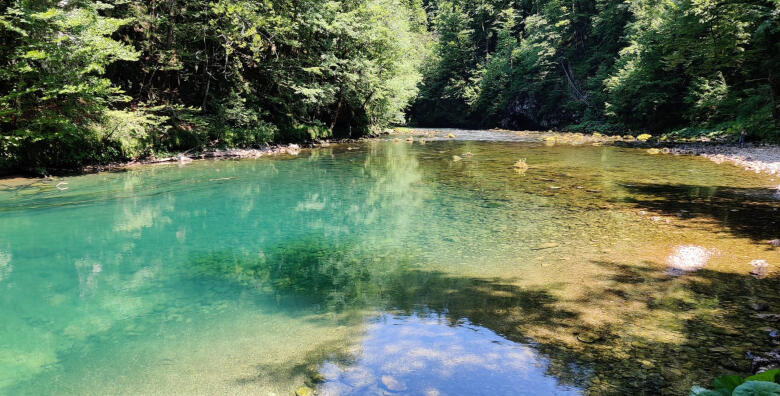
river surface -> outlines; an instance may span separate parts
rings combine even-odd
[[[435,138],[425,142],[378,140],[305,150],[296,156],[141,166],[120,172],[28,181],[0,180],[0,394],[290,394],[305,384],[324,394],[502,395],[537,394],[686,394],[692,384],[708,385],[714,375],[751,371],[746,352],[764,352],[776,347],[766,332],[779,325],[758,312],[778,314],[780,250],[766,241],[780,237],[778,179],[699,158],[649,154],[641,149],[545,144],[532,138],[497,133],[456,131],[456,139]],[[675,274],[667,268],[685,248],[706,255],[703,269]],[[760,280],[750,276],[752,259],[769,262],[769,274]],[[512,167],[521,158],[530,166],[525,172]]]

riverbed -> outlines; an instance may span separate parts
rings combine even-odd
[[[780,249],[769,242],[780,237],[778,176],[753,172],[695,157],[648,154],[647,149],[558,144],[492,131],[456,131],[451,138],[443,134],[337,144],[282,156],[136,166],[122,171],[61,178],[0,182],[0,394],[291,394],[303,385],[323,394],[627,394],[685,394],[692,384],[706,385],[717,375],[752,371],[747,353],[763,353],[777,347],[769,333],[779,326]],[[682,252],[699,252],[694,267],[676,271]],[[751,274],[758,259],[767,264],[762,274]]]

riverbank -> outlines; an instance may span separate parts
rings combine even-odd
[[[396,128],[385,130],[381,136],[390,137],[399,141],[418,142],[441,140],[481,140],[541,142],[547,145],[563,144],[568,145],[609,145],[636,148],[658,149],[657,154],[702,156],[718,164],[726,163],[754,172],[780,175],[780,145],[761,145],[749,144],[742,146],[732,144],[708,142],[688,142],[662,141],[653,136],[644,140],[644,136],[589,134],[570,132],[540,131],[517,131],[501,129],[475,130],[420,128]],[[229,148],[208,150],[197,152],[186,152],[164,157],[152,157],[108,164],[86,166],[79,169],[62,169],[51,172],[55,175],[79,174],[121,170],[125,168],[143,165],[163,163],[187,163],[194,160],[209,159],[235,159],[282,155],[297,155],[303,150],[372,139],[377,137],[367,137],[359,139],[328,140],[303,144],[273,145],[255,149]],[[0,174],[1,179],[26,178],[25,175],[9,173],[4,175]]]
[[[719,164],[724,163],[729,163],[757,173],[764,172],[775,175],[780,174],[780,147],[775,145],[757,146],[752,145],[746,146],[726,145],[680,144],[670,149],[671,153],[677,155],[690,155],[701,156]]]
[[[303,147],[297,144],[283,145],[270,145],[264,148],[252,149],[230,148],[210,150],[194,153],[183,152],[176,155],[164,157],[154,157],[135,160],[129,162],[117,163],[105,165],[96,165],[86,166],[80,170],[84,173],[91,173],[105,171],[109,171],[133,166],[164,163],[186,163],[201,159],[220,159],[257,158],[265,156],[286,154],[295,155],[299,154],[302,149],[307,148],[320,146],[324,143],[312,144]],[[325,141],[324,144],[330,144]]]
[[[587,134],[572,132],[538,131],[519,131],[500,129],[494,129],[487,131],[475,131],[452,129],[407,128],[397,128],[388,134],[393,135],[409,135],[431,140],[442,139],[460,139],[474,137],[478,140],[501,140],[501,138],[485,137],[486,133],[497,133],[506,135],[506,140],[513,141],[533,141],[540,142],[550,145],[558,144],[577,145],[611,145],[635,148],[658,149],[657,154],[686,155],[701,156],[719,164],[726,163],[741,167],[748,171],[768,173],[774,175],[780,175],[780,146],[767,144],[747,144],[741,146],[727,143],[711,142],[697,142],[664,140],[648,135],[621,135]]]

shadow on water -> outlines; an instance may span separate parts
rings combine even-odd
[[[777,238],[780,233],[780,199],[778,190],[769,188],[739,188],[716,186],[701,186],[674,184],[634,184],[622,186],[636,195],[626,200],[642,208],[669,215],[706,220],[715,222],[734,235],[741,237],[746,237],[756,240]]]
[[[279,298],[303,299],[326,315],[352,313],[351,323],[361,322],[381,311],[401,318],[436,317],[453,330],[466,325],[487,329],[510,341],[528,346],[545,359],[545,376],[554,377],[561,386],[581,388],[592,394],[682,394],[694,384],[707,384],[711,378],[726,372],[748,373],[752,368],[745,352],[764,352],[775,347],[766,332],[755,332],[759,328],[778,325],[759,316],[749,305],[759,301],[770,307],[780,306],[780,278],[755,279],[749,276],[706,270],[680,277],[668,276],[652,262],[632,264],[609,261],[591,262],[602,269],[586,291],[573,300],[562,294],[563,285],[555,283],[539,286],[519,286],[511,280],[458,276],[420,269],[413,258],[400,252],[372,252],[353,242],[334,242],[314,235],[291,243],[280,244],[257,255],[211,254],[194,259],[196,276],[219,276],[274,294]],[[347,367],[358,364],[360,352],[354,348],[360,337],[319,348],[302,361],[257,366],[257,375],[239,379],[239,383],[273,379],[316,378],[324,363]],[[403,348],[405,339],[392,338],[386,346]],[[595,321],[587,313],[600,312],[604,319]]]

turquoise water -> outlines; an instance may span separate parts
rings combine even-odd
[[[778,252],[763,241],[778,237],[776,179],[696,158],[649,155],[640,150],[584,146],[547,146],[531,141],[476,141],[456,140],[417,142],[372,141],[304,151],[298,156],[143,166],[124,171],[54,179],[0,181],[0,394],[290,394],[305,383],[323,394],[571,394],[644,390],[675,393],[727,370],[750,370],[744,352],[772,348],[762,329],[767,326],[745,306],[755,299],[777,307],[777,272],[758,280],[747,275],[752,258],[778,263]],[[677,245],[700,245],[718,252],[704,270],[680,278],[665,274],[665,260]],[[523,174],[511,165],[523,157],[531,167]],[[725,367],[711,357],[734,360]]]

